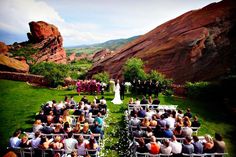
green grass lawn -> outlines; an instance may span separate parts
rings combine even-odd
[[[35,113],[39,111],[41,105],[46,102],[50,100],[54,99],[58,101],[63,100],[65,96],[69,96],[74,95],[74,100],[79,101],[82,96],[78,96],[75,91],[59,90],[36,87],[31,86],[23,82],[12,81],[6,80],[0,80],[0,150],[4,150],[8,144],[8,141],[14,131],[19,128],[26,129],[32,128]],[[235,144],[235,141],[232,135],[235,129],[235,127],[232,122],[233,119],[230,116],[224,109],[224,106],[218,107],[213,103],[206,103],[175,97],[169,97],[160,95],[161,104],[171,104],[178,105],[180,108],[185,109],[190,106],[194,115],[197,114],[200,118],[202,125],[198,135],[203,135],[207,133],[214,135],[215,132],[221,132],[227,144],[227,149],[230,154],[229,156],[233,156],[235,154],[233,149]],[[129,99],[130,95],[126,96],[123,105],[114,105],[110,102],[114,97],[112,93],[106,93],[105,98],[107,99],[109,112],[109,116],[106,121],[106,123],[108,126],[105,131],[105,149],[102,151],[104,156],[121,156],[125,151],[126,145],[121,145],[122,140],[124,144],[125,138],[123,120],[124,112],[127,107],[127,103]],[[91,96],[88,96],[89,100],[91,100],[95,97]]]

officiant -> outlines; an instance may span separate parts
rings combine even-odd
[[[125,84],[123,80],[120,84],[120,90],[121,100],[124,100],[125,90]]]

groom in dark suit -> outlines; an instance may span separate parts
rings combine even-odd
[[[125,89],[125,85],[123,81],[120,83],[120,94],[121,100],[124,100]]]

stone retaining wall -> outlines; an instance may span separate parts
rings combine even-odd
[[[37,75],[36,75],[24,73],[11,72],[5,71],[0,71],[0,79],[4,79],[11,80],[21,81],[33,83],[45,86],[47,86],[47,82],[45,78],[43,77],[45,76]]]

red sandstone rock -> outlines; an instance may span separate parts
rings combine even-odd
[[[236,17],[236,6],[234,0],[225,0],[218,3],[211,4],[201,9],[188,12],[180,16],[161,25],[156,28],[124,46],[112,54],[94,64],[92,69],[88,72],[90,77],[92,74],[104,71],[108,72],[112,78],[122,78],[122,68],[127,59],[134,57],[141,58],[145,63],[145,71],[149,72],[153,69],[157,70],[169,77],[174,79],[175,83],[183,83],[186,81],[190,81],[211,80],[219,77],[225,74],[235,65],[236,61],[235,52],[236,52],[235,39],[236,33],[235,29]]]
[[[13,58],[8,57],[2,54],[0,54],[0,70],[5,71],[9,71],[24,72],[28,72],[29,70],[29,65],[23,62],[17,60]]]
[[[76,53],[74,51],[69,57],[69,62],[71,62],[75,60],[76,58]]]
[[[0,43],[0,54],[2,54],[6,55],[8,52],[8,47],[5,43],[1,42]]]
[[[101,50],[95,53],[93,57],[92,61],[95,63],[104,59],[104,58],[112,53],[109,49],[105,49]]]

